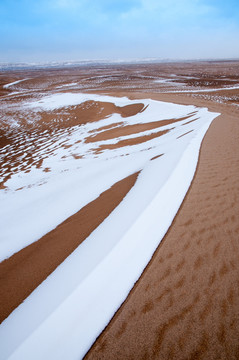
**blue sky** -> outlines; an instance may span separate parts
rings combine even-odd
[[[233,0],[0,0],[0,62],[29,62],[77,60],[92,59],[123,59],[146,58],[179,59],[214,58],[239,58],[239,0]]]

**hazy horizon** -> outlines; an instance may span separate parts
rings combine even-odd
[[[149,59],[162,61],[167,60],[178,60],[239,59],[239,4],[237,0],[232,0],[225,2],[221,0],[169,0],[165,3],[160,0],[90,0],[40,0],[36,2],[29,0],[2,0],[0,4],[0,43],[1,47],[0,62],[25,63],[33,62],[40,63],[46,62],[83,61],[132,61]]]

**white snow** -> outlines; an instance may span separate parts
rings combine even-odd
[[[0,208],[1,230],[0,255],[2,260],[42,236],[102,193],[116,182],[137,171],[142,170],[135,185],[116,209],[0,326],[0,359],[81,359],[124,300],[132,287],[141,274],[170,225],[191,183],[196,167],[201,142],[212,120],[220,114],[210,112],[205,108],[178,105],[154,101],[149,99],[132,101],[126,98],[118,98],[89,94],[67,94],[51,95],[33,103],[26,104],[25,108],[50,110],[65,106],[75,105],[88,100],[113,102],[120,106],[141,102],[148,106],[145,111],[129,118],[123,119],[117,114],[98,122],[72,128],[70,132],[63,130],[51,138],[52,145],[45,146],[50,140],[46,132],[45,139],[39,147],[39,156],[44,154],[46,150],[51,152],[43,162],[43,167],[49,167],[52,171],[46,174],[40,169],[32,168],[29,173],[19,172],[6,182],[8,189],[0,192]],[[143,123],[173,118],[179,118],[189,114],[190,118],[160,128],[157,130],[171,129],[168,133],[160,137],[137,145],[108,150],[95,154],[94,150],[103,144],[118,142],[121,138],[93,143],[83,142],[92,129],[96,129],[111,123],[122,121],[126,124]],[[81,159],[73,159],[72,154],[84,155]],[[153,132],[148,130],[139,134],[146,135]],[[163,156],[151,161],[152,157],[163,154]],[[72,145],[65,149],[62,145]],[[24,189],[15,192],[20,186]],[[187,135],[177,138],[190,131]]]
[[[227,86],[220,88],[213,88],[207,89],[209,88],[201,89],[193,89],[183,90],[167,91],[170,93],[189,93],[210,92],[225,91],[230,90],[234,90],[239,89],[239,86],[237,85],[229,87],[225,87]]]
[[[13,85],[15,85],[21,82],[28,80],[30,78],[27,78],[19,80],[3,85],[3,88],[8,88],[12,86]]]
[[[72,82],[74,83],[65,84],[57,86],[56,85],[57,90],[58,88],[62,88],[74,86],[78,85],[78,83],[76,82]]]

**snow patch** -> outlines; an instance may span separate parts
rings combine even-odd
[[[30,78],[27,78],[19,80],[3,85],[3,88],[7,89],[8,88],[21,82],[28,80]]]

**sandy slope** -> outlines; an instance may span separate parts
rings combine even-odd
[[[154,98],[186,104],[207,105],[211,111],[219,111],[223,114],[214,121],[204,139],[197,171],[192,185],[171,227],[142,276],[123,305],[87,355],[86,359],[215,359],[239,359],[239,266],[238,262],[239,250],[238,240],[239,230],[238,214],[239,210],[238,196],[239,190],[239,135],[238,110],[227,105],[214,104],[182,95],[160,95],[151,94]]]

